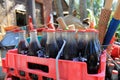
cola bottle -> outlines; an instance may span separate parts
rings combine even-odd
[[[112,72],[113,68],[114,70],[115,65],[113,63],[109,63],[108,66],[107,78],[110,80],[111,80]]]
[[[112,59],[108,58],[107,60],[107,64],[112,63]]]
[[[63,40],[67,40],[67,30],[62,30],[62,38]]]
[[[41,52],[40,48],[41,49],[41,46],[38,40],[38,38],[37,38],[37,31],[36,30],[32,30],[30,31],[30,44],[29,44],[29,53],[28,53],[29,56],[38,56],[40,54],[42,57],[44,54]],[[41,54],[40,53],[41,53]]]
[[[118,69],[118,80],[120,80],[120,69]]]
[[[41,46],[45,48],[46,43],[47,39],[47,29],[44,29],[42,32],[42,38],[40,42]]]
[[[60,50],[63,44],[62,33],[62,29],[57,29],[55,35],[57,44],[59,48],[59,50]]]
[[[79,54],[80,61],[85,62],[87,61],[87,53],[86,55],[85,50],[88,40],[87,42],[85,30],[79,30],[77,33],[77,41]]]
[[[120,61],[115,62],[117,63],[120,68]]]
[[[88,36],[89,36],[88,39],[89,37],[88,41],[89,39],[87,46],[86,46],[87,60],[87,65],[88,73],[91,74],[97,74],[98,73],[100,58],[98,48],[96,45],[95,41],[96,39],[95,35],[93,35],[94,33],[95,32],[91,30],[87,30]]]
[[[102,52],[100,42],[98,38],[98,31],[94,29],[90,30],[92,31],[93,38],[93,42],[94,46],[93,49],[94,53],[96,53],[98,57],[98,65],[100,62],[100,57]]]
[[[99,58],[102,52],[100,51],[102,51],[101,48],[100,42],[98,36],[98,31],[94,29],[93,30],[93,35],[95,35],[94,43],[96,51],[99,56]]]
[[[46,57],[51,58],[56,58],[57,55],[59,50],[55,37],[55,30],[51,29],[47,30],[47,36],[46,49]]]
[[[118,71],[116,70],[112,70],[112,73],[111,80],[118,80]]]
[[[66,43],[66,44],[63,50],[63,56],[65,60],[73,60],[79,56],[77,43],[75,39],[75,30],[68,30],[66,34],[65,32],[66,36],[65,34],[66,39],[65,37]]]
[[[34,29],[30,31],[30,37],[29,50],[28,56],[42,57],[44,57],[44,54],[41,50],[41,46],[38,40],[37,35],[37,31]],[[40,66],[33,63],[28,63],[28,68],[31,69],[39,69]],[[32,76],[31,78],[34,80],[35,78],[37,80],[38,77],[34,74],[28,74]]]
[[[120,61],[120,60],[117,56],[115,59],[115,62]]]
[[[116,61],[116,65],[115,65],[114,69],[119,71],[120,67],[119,69],[120,65],[120,61]]]
[[[18,54],[22,54],[27,55],[28,53],[28,47],[29,45],[26,39],[26,35],[24,30],[23,30],[19,32],[19,37],[18,50]]]

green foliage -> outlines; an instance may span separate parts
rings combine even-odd
[[[120,24],[116,32],[117,41],[119,41],[120,43]]]

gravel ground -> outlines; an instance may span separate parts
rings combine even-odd
[[[2,64],[1,60],[4,56],[5,58],[6,50],[0,50],[0,80],[4,80],[5,75],[6,74],[2,72]],[[1,55],[1,53],[2,53],[2,54]]]

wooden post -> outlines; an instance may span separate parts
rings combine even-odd
[[[5,0],[5,2],[6,8],[5,6],[6,10],[7,22],[7,26],[10,26],[10,22],[9,13],[8,11],[9,7],[8,0]]]
[[[33,20],[33,25],[35,25],[34,27],[36,28],[35,26],[36,26],[36,8],[35,8],[35,0],[26,0],[26,7],[27,7],[27,21],[28,21],[29,14],[32,17]]]
[[[63,17],[64,16],[63,13],[62,3],[61,0],[54,0],[54,4],[56,9],[57,16],[60,17],[60,16]]]
[[[69,14],[72,15],[72,11],[74,10],[74,0],[69,0]]]
[[[113,0],[104,0],[106,1],[105,4],[104,9],[111,10]]]

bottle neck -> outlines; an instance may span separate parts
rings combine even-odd
[[[118,80],[118,76],[118,71],[116,70],[112,70],[112,76],[111,75],[112,79],[113,80]],[[117,72],[117,73],[114,73],[113,71]]]
[[[38,41],[37,36],[37,32],[30,32],[30,41]]]
[[[63,40],[67,40],[67,31],[63,32],[62,33],[62,38]]]
[[[42,32],[42,37],[46,37],[47,36],[47,32]]]
[[[54,42],[55,43],[56,43],[55,34],[55,32],[47,32],[47,42],[45,43],[49,44]]]
[[[58,39],[62,39],[62,35],[61,32],[56,32],[55,36],[57,40]]]
[[[75,32],[67,32],[67,41],[74,41],[75,39]]]
[[[20,32],[19,35],[19,41],[24,40],[26,40],[26,37],[24,32]]]
[[[78,41],[84,39],[85,41],[85,32],[78,32]]]

